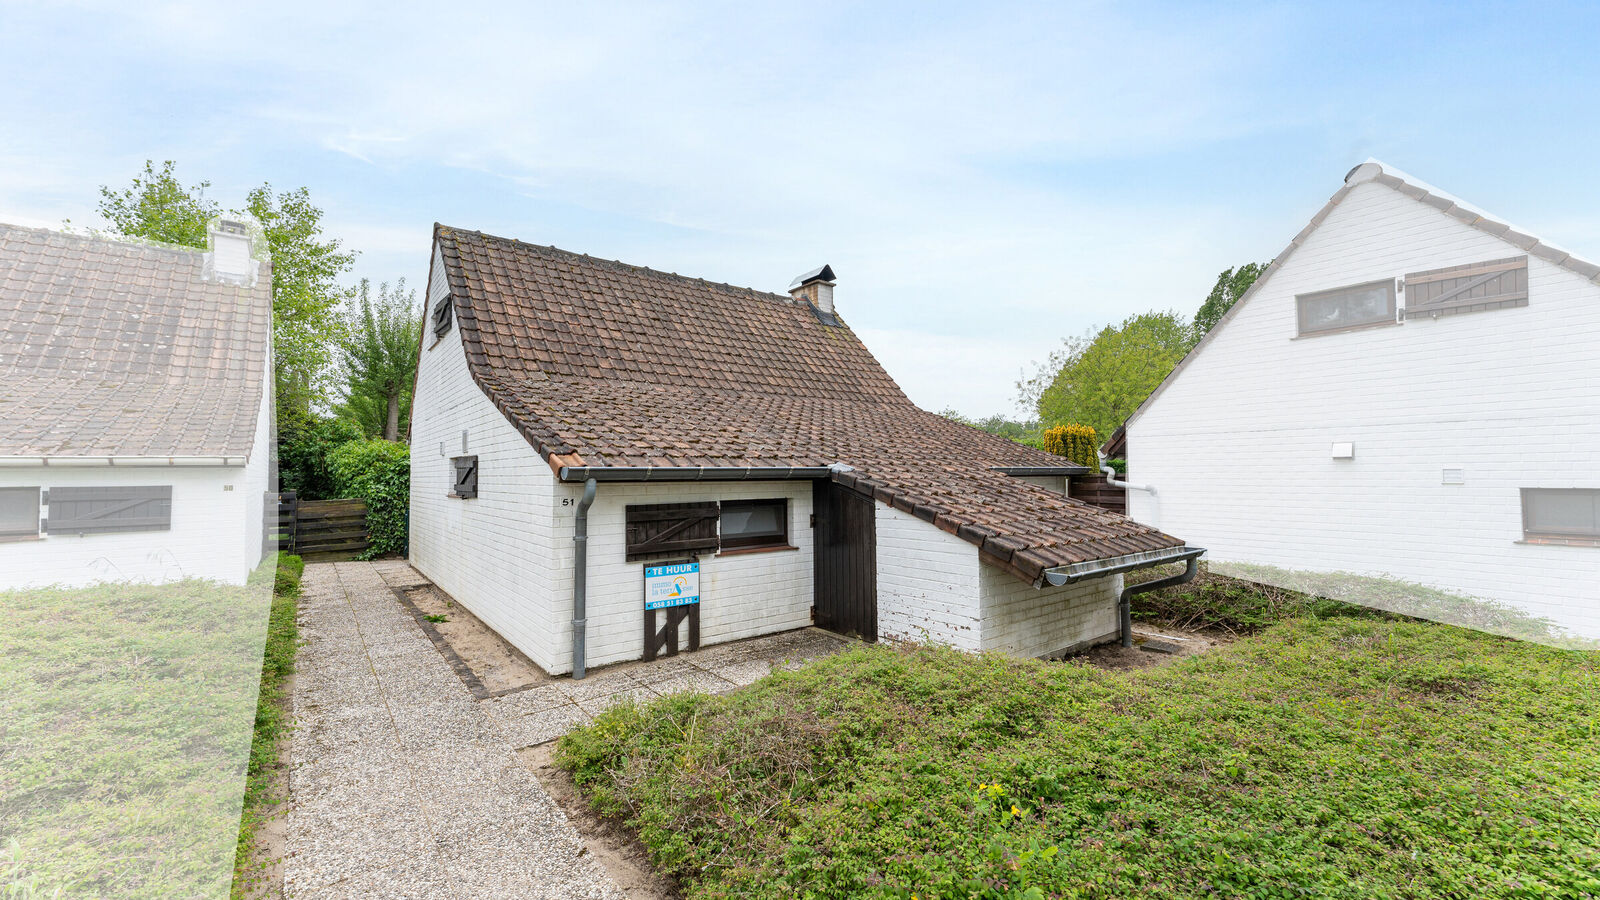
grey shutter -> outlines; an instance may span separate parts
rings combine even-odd
[[[451,496],[459,498],[475,498],[478,493],[478,459],[477,455],[451,458],[454,465],[454,483]]]
[[[51,487],[48,492],[48,512],[45,531],[58,534],[97,533],[169,530],[171,526],[172,486],[89,486],[85,487]]]
[[[625,507],[626,559],[632,561],[652,556],[716,551],[719,547],[717,529],[719,507],[716,501],[696,503],[664,504]]]
[[[0,488],[0,536],[38,536],[40,529],[40,487],[17,487],[15,488]]]
[[[1508,307],[1526,306],[1528,302],[1528,256],[1522,256],[1406,274],[1404,280],[1406,297],[1405,314],[1408,319],[1423,316],[1433,317]]]

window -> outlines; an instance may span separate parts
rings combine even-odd
[[[1526,306],[1528,301],[1528,257],[1522,256],[1408,274],[1404,278],[1406,297],[1405,317],[1410,318],[1421,316],[1439,316],[1517,306]]]
[[[431,315],[434,338],[440,338],[449,331],[452,325],[453,309],[452,297],[448,293],[434,305]]]
[[[40,532],[40,487],[23,487],[21,488],[0,488],[0,538],[26,536],[37,536]]]
[[[688,503],[627,506],[625,512],[626,540],[626,560],[631,561],[661,555],[683,555],[707,551],[714,552],[718,547],[717,521],[719,505],[715,502]]]
[[[452,490],[449,496],[456,498],[475,498],[478,494],[478,459],[476,455],[452,458],[454,478]]]
[[[1363,284],[1306,294],[1297,295],[1298,329],[1300,335],[1330,332],[1365,326],[1394,323],[1396,319],[1396,292],[1393,278]]]
[[[721,546],[723,550],[788,547],[788,528],[787,501],[783,499],[770,500],[726,501],[722,503],[721,520]]]
[[[172,486],[88,486],[84,487],[53,487],[46,493],[49,516],[45,522],[45,530],[51,533],[79,534],[169,530],[171,526]]]
[[[1525,538],[1544,540],[1575,540],[1586,543],[1600,543],[1600,489],[1553,489],[1523,488],[1522,492],[1523,528]]]

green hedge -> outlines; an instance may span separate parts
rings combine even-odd
[[[408,544],[409,466],[409,448],[404,444],[376,439],[346,442],[328,453],[328,467],[333,477],[337,496],[365,500],[368,507],[367,524],[372,544],[362,558],[373,558],[387,553],[406,554]]]

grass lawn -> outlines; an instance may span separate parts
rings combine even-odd
[[[232,897],[239,898],[264,895],[271,889],[265,871],[273,860],[257,841],[258,834],[286,796],[287,782],[279,757],[290,732],[291,716],[286,693],[298,646],[297,607],[304,564],[299,556],[283,554],[279,556],[268,624],[236,853]]]
[[[920,647],[860,647],[723,697],[682,696],[613,709],[561,741],[558,757],[601,812],[628,820],[662,869],[680,877],[690,898],[981,897],[1600,897],[1600,654],[1555,649],[1456,628],[1329,607],[1279,610],[1291,616],[1219,650],[1154,669],[1114,671]]]
[[[242,587],[192,579],[163,585],[104,584],[82,589],[47,589],[0,592],[5,621],[0,631],[0,889],[6,897],[158,897],[223,896],[230,889],[251,740],[274,575],[269,563]]]

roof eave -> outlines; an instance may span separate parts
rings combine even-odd
[[[1061,586],[1092,578],[1096,578],[1164,564],[1187,561],[1207,553],[1206,549],[1180,545],[1181,546],[1089,561],[1045,569],[1036,588],[1046,585]]]

